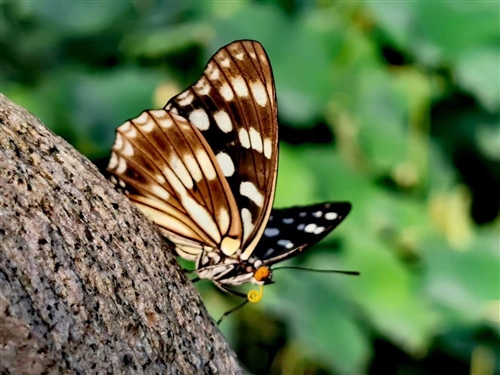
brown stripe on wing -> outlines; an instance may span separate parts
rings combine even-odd
[[[185,119],[164,110],[145,111],[137,118],[128,122],[117,130],[117,136],[108,170],[124,184],[129,196],[147,215],[167,232],[213,247],[219,247],[224,236],[231,235],[241,244],[241,239],[236,235],[242,231],[237,208],[232,196],[225,195],[230,190],[215,157],[200,132]]]

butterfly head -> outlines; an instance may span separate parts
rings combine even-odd
[[[261,266],[257,268],[253,274],[253,279],[255,284],[264,285],[273,283],[272,278],[272,273],[269,267],[265,266]]]

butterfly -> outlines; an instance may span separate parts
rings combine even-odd
[[[199,278],[212,280],[221,290],[239,294],[227,287],[250,282],[261,286],[272,282],[271,266],[302,252],[319,241],[335,228],[349,213],[351,206],[348,202],[334,202],[282,209],[272,209],[276,187],[278,160],[278,130],[276,94],[273,75],[268,56],[260,43],[243,39],[223,47],[211,58],[198,81],[170,100],[163,109],[145,111],[139,116],[118,127],[108,167],[112,180],[147,217],[159,226],[166,239],[171,242],[178,256],[195,262],[195,269]]]

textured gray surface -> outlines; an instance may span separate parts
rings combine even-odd
[[[242,372],[231,349],[208,315],[198,294],[180,269],[154,225],[147,222],[124,196],[115,191],[90,162],[49,130],[36,118],[0,94],[0,371],[9,373],[97,373],[236,374]]]

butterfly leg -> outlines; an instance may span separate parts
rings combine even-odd
[[[214,281],[214,284],[222,291],[226,293],[230,294],[243,298],[247,299],[247,295],[243,293],[238,292],[230,289],[226,287],[222,284]]]
[[[216,324],[219,325],[225,317],[238,310],[244,306],[250,300],[246,299],[245,301],[233,308],[224,313],[219,319]]]

